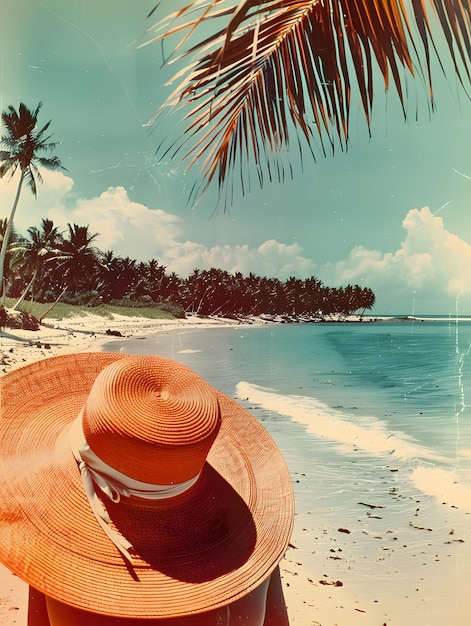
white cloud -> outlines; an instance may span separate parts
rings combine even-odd
[[[111,187],[96,197],[88,199],[78,198],[73,190],[73,180],[62,173],[45,171],[43,184],[36,200],[25,190],[21,198],[21,205],[15,218],[15,224],[18,231],[24,234],[30,225],[38,225],[42,216],[52,219],[56,225],[65,230],[68,222],[89,226],[90,233],[100,233],[95,244],[104,251],[112,250],[118,255],[146,261],[154,257],[169,270],[186,277],[193,269],[221,268],[231,272],[254,273],[285,278],[292,274],[308,276],[314,272],[314,261],[302,256],[302,248],[297,243],[289,245],[273,240],[265,241],[257,248],[251,248],[247,245],[215,245],[209,248],[200,243],[184,239],[184,223],[180,218],[161,209],[151,209],[142,204],[132,201],[123,187]],[[9,186],[0,181],[0,196],[3,205],[11,206],[17,185],[14,179]]]
[[[289,245],[273,240],[268,240],[259,246],[258,253],[262,255],[268,265],[270,263],[273,268],[273,272],[266,272],[266,275],[273,276],[279,273],[274,269],[282,262],[281,272],[284,276],[288,276],[292,275],[306,277],[313,275],[315,265],[313,261],[302,256],[303,248],[297,243]]]
[[[231,272],[252,273],[285,279],[292,275],[303,277],[315,275],[327,285],[344,285],[352,283],[371,287],[377,296],[377,310],[381,312],[412,312],[414,304],[422,301],[422,313],[449,312],[459,301],[468,307],[467,314],[471,314],[471,245],[446,229],[441,217],[432,214],[428,207],[410,210],[402,222],[406,237],[395,252],[383,252],[356,245],[345,259],[322,266],[316,265],[313,260],[303,255],[303,249],[298,243],[288,244],[271,239],[264,241],[257,247],[250,247],[246,244],[228,245],[223,243],[209,247],[200,242],[190,240],[185,232],[185,223],[179,216],[132,201],[123,187],[111,187],[94,198],[86,199],[78,197],[74,191],[72,178],[62,173],[44,171],[44,183],[39,190],[36,200],[28,190],[23,191],[15,222],[18,231],[24,234],[30,225],[39,225],[40,217],[48,217],[64,231],[68,223],[88,225],[91,232],[101,233],[95,242],[103,250],[113,250],[115,254],[145,261],[155,257],[166,269],[184,277],[194,269],[221,268]],[[16,180],[0,179],[0,210],[7,216],[16,191]]]
[[[43,183],[38,183],[37,195],[36,199],[28,188],[23,186],[14,222],[17,231],[25,234],[28,227],[38,224],[42,217],[47,217],[47,213],[52,207],[61,206],[68,201],[74,183],[73,179],[60,172],[53,172],[46,170],[41,172]],[[9,175],[0,179],[0,218],[8,217],[15,198],[19,177],[18,171],[12,179]]]
[[[73,222],[81,225],[89,225],[90,231],[100,233],[95,243],[104,251],[112,249],[117,255],[128,256],[141,260],[148,260],[157,256],[156,252],[160,250],[169,242],[173,242],[180,232],[179,220],[177,216],[170,215],[159,209],[151,210],[142,204],[131,201],[126,191],[123,187],[110,188],[93,199],[78,199],[72,207],[65,209],[63,205],[58,205],[48,211],[48,217],[53,219],[55,223]]]
[[[322,279],[333,284],[356,283],[369,286],[388,303],[398,299],[406,300],[419,299],[430,301],[437,299],[450,302],[471,292],[471,246],[456,235],[446,230],[442,218],[432,214],[428,206],[419,210],[413,209],[409,211],[402,224],[406,232],[406,237],[397,251],[382,253],[377,250],[368,250],[361,246],[355,247],[347,258],[336,263],[327,265],[322,272]]]
[[[313,261],[301,255],[303,248],[297,244],[288,245],[274,240],[268,240],[256,248],[251,248],[247,245],[220,245],[209,248],[190,242],[183,244],[187,258],[181,255],[179,262],[189,268],[187,259],[192,258],[192,267],[205,268],[216,267],[225,269],[233,273],[238,272],[247,275],[251,272],[261,275],[287,277],[291,275],[308,276],[313,274],[315,265]],[[182,270],[182,274],[186,273]]]

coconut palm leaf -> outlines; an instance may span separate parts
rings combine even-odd
[[[34,111],[30,110],[21,102],[17,111],[11,104],[1,115],[2,121],[5,128],[5,133],[0,142],[6,150],[0,151],[0,177],[4,176],[8,171],[12,177],[19,168],[24,175],[23,181],[31,190],[36,197],[37,187],[36,181],[43,182],[38,166],[44,167],[51,170],[65,170],[57,156],[48,157],[38,156],[43,152],[54,151],[59,142],[49,142],[52,135],[44,136],[52,121],[47,122],[43,127],[37,130],[37,118],[43,103],[39,103]]]
[[[54,150],[59,142],[49,142],[52,135],[45,136],[46,132],[50,128],[51,121],[47,122],[42,128],[37,129],[38,115],[42,106],[41,101],[34,110],[30,110],[24,103],[20,103],[17,111],[14,106],[10,105],[7,110],[2,112],[1,117],[4,133],[0,139],[0,170],[0,178],[9,173],[12,177],[18,169],[20,173],[16,195],[8,222],[8,228],[12,230],[15,215],[23,185],[28,186],[36,197],[37,191],[37,182],[42,182],[42,177],[38,167],[44,167],[51,170],[65,170],[57,156],[45,157],[40,155]],[[8,235],[2,244],[0,252],[0,294],[3,289],[3,277],[7,248]]]
[[[432,53],[439,59],[428,13],[435,14],[446,41],[456,75],[463,86],[470,80],[471,36],[470,4],[465,0],[412,0],[406,5],[403,0],[247,0],[236,3],[228,0],[197,0],[152,26],[153,41],[176,37],[179,41],[168,61],[183,61],[188,64],[171,81],[181,81],[150,123],[158,123],[169,107],[186,106],[186,131],[177,140],[162,142],[157,151],[161,158],[175,159],[199,168],[200,177],[189,200],[194,202],[215,180],[225,203],[233,201],[234,178],[239,177],[243,194],[250,189],[253,170],[258,184],[263,187],[265,180],[282,180],[286,174],[292,175],[288,149],[295,143],[302,157],[306,145],[313,155],[348,148],[352,89],[356,86],[369,130],[373,103],[375,67],[381,73],[386,90],[393,88],[397,93],[406,116],[407,77],[418,78],[425,83],[432,110],[435,102],[432,84]],[[208,32],[208,21],[218,25],[225,18],[225,27],[195,42],[198,32]]]

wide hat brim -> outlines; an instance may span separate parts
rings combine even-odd
[[[89,506],[77,466],[65,435],[82,408],[98,373],[109,364],[125,355],[104,352],[66,355],[47,359],[6,374],[1,380],[0,461],[0,560],[13,572],[36,589],[68,605],[104,615],[150,619],[176,617],[205,612],[231,603],[258,587],[273,571],[287,549],[294,518],[294,504],[291,480],[283,458],[271,437],[258,421],[233,400],[220,393],[221,427],[197,484],[186,493],[158,503],[126,498],[117,504],[105,503],[114,525],[133,544],[136,556],[132,567],[127,564],[98,524]]]

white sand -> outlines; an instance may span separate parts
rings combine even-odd
[[[358,501],[367,496],[352,494],[321,494],[322,487],[304,484],[308,479],[303,468],[296,468],[296,453],[293,449],[293,458],[288,458],[298,496],[296,522],[291,545],[281,565],[286,599],[292,626],[465,626],[469,624],[467,597],[470,580],[460,580],[460,572],[467,572],[470,559],[470,524],[463,512],[446,506],[440,516],[426,517],[433,508],[425,496],[420,504],[409,494],[404,494],[403,501],[409,502],[405,515],[411,524],[405,524],[401,516],[396,516],[391,508],[376,516],[358,512]],[[112,320],[93,315],[82,317],[63,321],[51,320],[37,332],[15,331],[0,332],[0,373],[57,354],[100,349],[101,343],[114,339],[106,330],[120,332],[123,337],[143,337],[159,332],[235,325],[233,320],[190,318],[186,320],[154,320],[116,316]],[[27,586],[20,580],[0,565],[0,625],[26,626]],[[340,497],[350,513],[349,519],[336,519],[336,499]],[[323,507],[332,513],[332,522],[321,526],[315,512]],[[338,533],[339,526],[348,526],[352,531],[350,535]],[[395,483],[385,483],[385,489],[394,494]]]
[[[238,324],[238,322],[221,318],[199,318],[195,316],[189,317],[185,320],[165,319],[154,320],[141,317],[131,317],[115,315],[111,319],[96,315],[90,314],[83,317],[69,318],[65,320],[57,320],[51,319],[37,331],[9,330],[0,331],[0,373],[5,373],[10,370],[44,358],[60,354],[91,350],[97,347],[101,342],[117,338],[106,331],[119,332],[124,337],[139,337],[154,333],[179,329],[208,328]]]
[[[198,328],[210,328],[238,323],[231,320],[190,317],[184,320],[155,320],[139,317],[114,316],[110,319],[91,314],[84,317],[72,318],[65,320],[50,320],[37,331],[11,330],[0,331],[0,372],[4,373],[41,359],[61,354],[99,349],[99,345],[105,341],[115,339],[115,336],[107,334],[108,330],[121,333],[122,337],[139,337],[158,332],[166,332],[181,328],[189,329]],[[27,585],[0,564],[0,624],[20,626],[26,626]]]

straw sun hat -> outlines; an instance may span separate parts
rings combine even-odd
[[[199,613],[227,605],[258,587],[274,570],[287,547],[294,521],[292,484],[282,456],[266,430],[236,402],[217,391],[185,366],[168,359],[110,353],[83,353],[50,358],[6,374],[1,379],[0,454],[0,561],[33,587],[66,604],[105,615],[140,618],[169,618]]]

